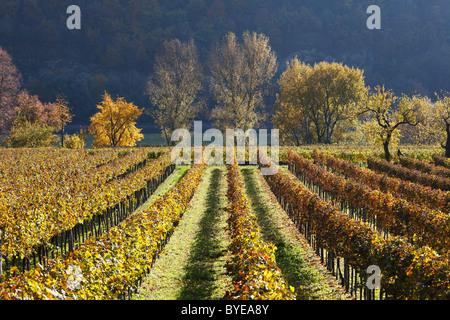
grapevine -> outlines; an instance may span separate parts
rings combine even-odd
[[[263,299],[278,300],[295,299],[294,288],[288,286],[282,276],[281,271],[276,264],[274,254],[276,247],[263,241],[256,217],[252,212],[249,201],[245,193],[242,178],[236,161],[233,165],[229,165],[227,173],[228,187],[228,191],[227,195],[230,201],[230,212],[229,223],[232,240],[231,249],[233,256],[232,260],[229,264],[229,269],[233,275],[235,287],[235,291],[227,294],[226,299],[237,299],[244,300],[248,299],[257,300]]]
[[[364,184],[348,180],[332,173],[297,155],[292,152],[287,152],[291,169],[306,182],[320,186],[322,192],[331,195],[333,199],[343,205],[347,203],[353,208],[362,209],[362,214],[367,216],[372,225],[380,230],[400,236],[404,236],[410,241],[424,246],[428,245],[443,253],[450,248],[450,215],[437,210],[431,210],[427,207],[411,203],[401,198],[397,198],[390,194],[373,189]]]
[[[102,236],[90,239],[70,254],[52,259],[45,267],[33,269],[17,276],[13,276],[16,270],[10,270],[11,275],[7,280],[0,284],[0,298],[7,299],[116,299],[133,292],[137,287],[144,274],[151,268],[154,261],[185,211],[199,183],[205,167],[204,165],[194,165],[182,180],[156,201],[147,209],[131,216],[121,224],[112,228]]]
[[[420,247],[410,244],[405,238],[397,237],[386,239],[381,238],[378,233],[361,221],[352,219],[349,215],[344,214],[337,208],[307,188],[297,179],[286,174],[279,170],[277,174],[265,177],[271,189],[292,219],[317,251],[325,252],[325,263],[341,280],[346,289],[350,289],[352,280],[349,276],[351,269],[362,275],[369,265],[377,265],[382,271],[381,286],[384,297],[388,299],[449,299],[449,280],[450,266],[447,257],[438,254],[427,246]],[[362,287],[365,296],[371,296],[370,291],[366,287]]]
[[[368,167],[375,171],[385,173],[390,176],[417,183],[436,189],[440,189],[444,191],[450,191],[450,179],[433,175],[433,174],[424,173],[420,171],[403,167],[384,160],[376,159],[372,157],[367,158]]]
[[[405,198],[408,201],[446,212],[450,212],[450,194],[441,190],[425,186],[420,184],[402,180],[397,178],[393,178],[383,173],[377,173],[366,168],[363,168],[348,161],[337,158],[326,154],[316,149],[313,153],[313,158],[316,164],[323,166],[345,177],[367,185],[374,189],[378,189],[383,192],[389,192],[397,197]]]
[[[168,174],[167,168],[171,168],[170,155],[166,153],[137,170],[120,178],[111,180],[112,174],[105,174],[104,165],[97,167],[93,164],[81,163],[82,168],[88,167],[93,170],[83,170],[76,166],[64,168],[49,176],[53,178],[57,175],[62,180],[54,183],[50,180],[41,182],[41,186],[31,185],[32,189],[27,188],[23,191],[31,193],[26,201],[20,201],[26,195],[21,195],[22,191],[5,193],[1,191],[0,208],[2,207],[4,240],[1,249],[2,254],[5,258],[7,267],[16,265],[18,261],[23,261],[23,269],[27,269],[31,259],[36,265],[36,260],[43,263],[43,257],[56,252],[63,253],[68,249],[59,242],[69,240],[69,251],[73,250],[75,237],[81,232],[83,241],[91,235],[98,235],[123,219],[147,198],[161,180],[160,176]],[[113,175],[123,172],[131,163],[138,162],[142,159],[142,155],[130,162],[126,156],[121,159],[127,165],[121,166],[116,160],[112,160],[117,171]]]

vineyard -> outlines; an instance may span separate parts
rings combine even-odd
[[[269,160],[259,157],[259,165],[213,165],[199,164],[176,166],[172,163],[170,148],[143,147],[89,150],[39,149],[1,149],[0,156],[0,300],[55,299],[71,300],[160,299],[287,300],[342,299],[386,300],[421,299],[450,299],[450,262],[450,163],[433,149],[427,151],[405,150],[406,155],[388,162],[374,152],[335,147],[282,148],[277,174],[263,176],[261,170]],[[380,287],[369,286],[369,266],[376,266],[380,271]]]

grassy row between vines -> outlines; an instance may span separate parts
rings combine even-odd
[[[196,300],[200,299],[213,300],[222,299],[227,291],[232,290],[231,278],[224,267],[230,258],[228,248],[230,241],[226,226],[228,202],[226,196],[227,187],[225,178],[226,166],[209,166],[186,213],[165,248],[133,298],[137,300]],[[276,260],[290,286],[295,286],[298,300],[332,300],[349,299],[339,284],[320,262],[318,258],[303,236],[297,230],[268,187],[256,166],[240,166],[245,184],[245,189],[258,220],[264,240],[277,246]]]

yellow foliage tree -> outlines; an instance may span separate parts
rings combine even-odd
[[[304,93],[307,87],[306,82],[307,75],[311,70],[310,66],[306,65],[296,58],[287,63],[286,71],[282,74],[278,82],[280,88],[280,92],[277,96],[272,122],[276,128],[280,130],[280,134],[282,142],[289,145],[293,144],[298,146],[304,143],[308,144],[312,144],[311,121],[308,115],[308,105]]]
[[[278,82],[280,89],[272,122],[279,129],[283,140],[297,145],[301,143],[311,144],[315,138],[318,143],[331,143],[336,132],[343,131],[342,129],[351,126],[356,116],[358,103],[364,96],[367,89],[364,82],[364,75],[362,70],[351,68],[339,63],[321,62],[313,66],[305,64],[296,57],[287,64],[286,71],[282,74]]]
[[[126,102],[124,98],[118,97],[115,102],[106,91],[103,97],[103,99],[97,107],[100,111],[91,118],[91,125],[88,132],[95,135],[95,139],[93,143],[93,147],[110,146],[135,146],[137,141],[143,140],[143,134],[141,134],[141,129],[136,128],[136,120],[143,114],[143,109],[140,109],[132,103]]]
[[[391,158],[389,147],[398,143],[400,136],[400,131],[399,127],[403,125],[417,126],[420,122],[419,115],[419,105],[417,100],[404,95],[400,98],[396,96],[391,90],[387,90],[383,87],[377,86],[374,92],[367,93],[361,105],[361,110],[360,115],[365,115],[369,117],[368,121],[363,124],[363,129],[366,136],[369,141],[374,141],[377,145],[381,145],[384,150],[386,160],[390,162]]]
[[[418,112],[417,115],[419,122],[416,127],[407,125],[408,126],[401,126],[400,130],[403,142],[408,144],[427,145],[434,145],[440,143],[443,137],[442,124],[438,118],[438,109],[428,96],[413,95],[412,97],[403,97],[411,104],[415,106]]]
[[[441,137],[441,145],[445,150],[445,156],[450,159],[450,93],[445,93],[441,96],[437,94],[437,100],[435,104],[436,105],[435,120],[433,121],[435,125],[431,127],[437,135]]]

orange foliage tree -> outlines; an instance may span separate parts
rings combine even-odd
[[[66,125],[70,123],[71,122],[74,115],[72,114],[68,105],[68,101],[61,95],[57,95],[57,98],[55,103],[54,114],[55,121],[57,126],[61,131],[61,146],[64,147],[64,141],[65,129]]]
[[[114,101],[109,94],[105,92],[103,99],[97,107],[100,111],[91,118],[91,125],[88,132],[95,135],[95,139],[93,143],[93,147],[110,146],[135,146],[137,141],[143,140],[143,134],[141,134],[141,129],[136,128],[136,120],[143,114],[143,109],[140,109],[132,103],[126,102],[124,98],[119,97]]]
[[[58,121],[57,103],[42,103],[37,95],[31,95],[25,90],[19,93],[17,98],[13,116],[11,118],[11,128],[9,133],[9,137],[6,141],[10,147],[27,147],[52,146],[58,138],[53,134],[57,131]]]
[[[0,47],[0,131],[5,134],[9,131],[13,116],[14,116],[14,109],[17,102],[17,97],[20,91],[22,78],[20,73],[14,64],[12,58],[5,50]]]

